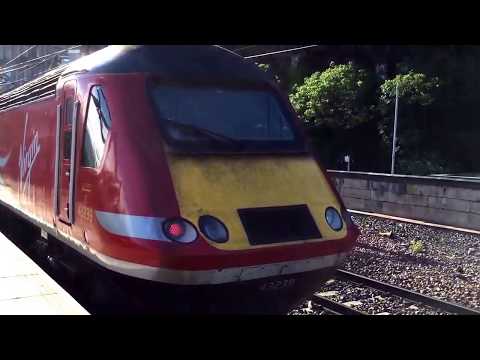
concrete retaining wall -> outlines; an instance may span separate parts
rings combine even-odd
[[[474,180],[456,179],[437,177],[426,177],[369,173],[351,172],[329,170],[328,172],[344,201],[347,208],[355,210],[380,213],[469,229],[480,230],[480,182]]]

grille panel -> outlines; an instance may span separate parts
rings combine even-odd
[[[258,245],[315,239],[321,238],[320,232],[307,206],[305,205],[297,205],[293,206],[238,209],[239,216],[246,232],[249,241],[251,245]]]

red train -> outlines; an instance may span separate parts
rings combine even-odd
[[[0,202],[49,234],[49,241],[60,240],[91,260],[111,271],[160,285],[191,289],[206,288],[239,290],[246,293],[284,295],[296,301],[310,294],[354,246],[358,233],[338,195],[312,153],[308,151],[300,125],[289,102],[265,73],[239,56],[218,46],[111,46],[48,73],[20,87],[0,96]]]

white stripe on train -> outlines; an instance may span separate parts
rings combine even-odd
[[[342,253],[299,260],[242,267],[236,267],[217,270],[200,270],[194,271],[176,270],[154,267],[132,263],[116,259],[97,253],[96,255],[107,268],[120,273],[138,278],[170,284],[185,285],[208,285],[221,284],[251,280],[283,275],[289,275],[318,270],[336,266],[343,261],[347,253]]]

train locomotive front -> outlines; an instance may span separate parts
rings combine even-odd
[[[309,296],[340,263],[354,245],[358,232],[338,195],[313,155],[307,150],[300,124],[291,106],[268,76],[254,65],[222,48],[211,46],[111,46],[72,63],[59,81],[57,101],[66,117],[71,108],[72,119],[59,121],[56,138],[58,158],[55,171],[59,174],[52,186],[53,222],[45,227],[84,255],[109,270],[162,287],[204,292],[207,288],[227,301],[254,302],[261,298],[281,298],[293,303]],[[40,137],[38,142],[55,140]],[[32,170],[31,181],[35,183],[35,174]]]

